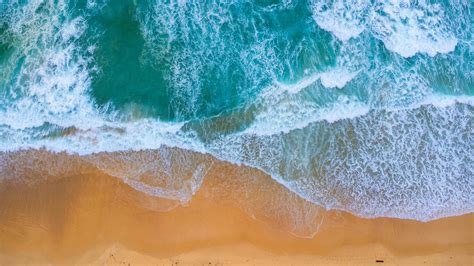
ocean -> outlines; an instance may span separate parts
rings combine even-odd
[[[198,0],[124,0],[120,1],[78,0],[0,0],[0,180],[30,183],[50,177],[80,173],[86,165],[118,178],[140,191],[185,205],[199,189],[208,172],[219,163],[231,164],[246,170],[229,178],[251,179],[255,170],[270,176],[272,180],[303,200],[326,209],[338,209],[364,218],[391,217],[426,221],[474,212],[474,18],[472,0],[415,1],[399,0],[376,1],[256,0]],[[290,202],[274,200],[274,211],[292,209]]]

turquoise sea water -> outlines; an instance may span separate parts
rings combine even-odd
[[[144,173],[158,179],[169,161],[146,159],[139,155],[121,156],[125,151],[145,150],[152,154],[164,146],[213,155],[217,159],[260,169],[301,197],[322,207],[343,209],[364,217],[383,216],[427,220],[474,211],[474,75],[473,6],[470,0],[432,1],[318,1],[314,0],[258,1],[168,1],[146,0],[100,1],[36,0],[24,1],[2,0],[0,7],[0,174],[16,162],[9,154],[28,149],[45,149],[93,158],[96,166],[120,178],[140,180]],[[192,168],[195,173],[203,173],[210,165],[179,161],[183,168]],[[109,163],[112,159],[122,165],[121,170]],[[172,178],[185,178],[177,173]]]

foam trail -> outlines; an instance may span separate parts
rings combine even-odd
[[[279,82],[275,84],[284,90],[289,92],[293,94],[297,93],[306,88],[311,86],[320,79],[322,85],[327,88],[338,88],[340,89],[346,86],[351,80],[355,78],[358,72],[351,72],[343,68],[336,68],[325,72],[317,73],[311,75],[307,77],[305,77],[293,84],[287,84]]]
[[[335,69],[335,70],[323,73],[322,73],[320,78],[321,80],[322,85],[327,88],[338,88],[340,89],[346,86],[346,84],[356,77],[357,73],[359,72],[350,72],[344,69]]]
[[[304,128],[313,122],[324,121],[331,123],[344,119],[352,119],[366,114],[370,111],[368,106],[353,99],[345,97],[340,97],[336,102],[327,106],[320,106],[309,103],[304,103],[296,101],[280,101],[277,106],[273,106],[266,110],[265,109],[256,116],[254,124],[245,130],[244,134],[266,135],[270,135],[290,132],[291,130]]]

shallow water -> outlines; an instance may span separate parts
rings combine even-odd
[[[21,179],[21,172],[12,171],[14,165],[26,164],[29,168],[38,170],[38,180],[46,168],[52,172],[70,167],[74,160],[53,159],[51,163],[36,163],[35,155],[19,151],[45,149],[55,152],[66,152],[88,162],[108,174],[124,179],[135,188],[159,197],[176,200],[185,204],[199,187],[215,159],[262,171],[303,199],[328,209],[340,209],[365,217],[397,217],[424,221],[472,212],[474,208],[474,139],[473,29],[471,1],[122,1],[6,1],[0,2],[0,172],[3,178]],[[171,153],[163,153],[162,146],[179,148]]]

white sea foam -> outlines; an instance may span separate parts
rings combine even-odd
[[[412,6],[409,1],[404,0],[388,1],[380,7],[376,7],[372,13],[371,24],[372,31],[377,38],[380,38],[388,49],[397,53],[404,57],[411,57],[418,53],[425,53],[434,57],[437,53],[448,53],[454,51],[458,41],[448,29],[444,23],[444,14],[440,5],[433,4],[433,5],[426,4],[418,6]]]
[[[309,76],[305,77],[301,79],[295,83],[291,84],[287,84],[279,82],[275,82],[277,86],[286,91],[293,94],[297,93],[306,88],[311,86],[320,79],[322,85],[327,88],[337,88],[341,89],[348,83],[357,76],[358,72],[352,72],[340,67],[337,67],[328,71],[319,73],[315,73]]]
[[[334,70],[322,73],[320,77],[322,85],[327,88],[338,88],[340,89],[344,87],[349,82],[357,76],[358,72],[352,72],[348,71],[345,69],[336,69]]]
[[[371,5],[368,1],[343,1],[335,0],[328,3],[321,1],[315,1],[312,6],[314,18],[319,27],[334,34],[340,41],[346,41],[359,35],[364,29],[368,29],[375,37],[381,40],[388,49],[399,54],[404,57],[410,57],[420,53],[424,53],[433,56],[439,53],[448,53],[454,51],[458,41],[446,24],[446,17],[440,4],[428,4],[423,1],[417,4],[407,0],[377,1]]]
[[[337,0],[335,1],[315,1],[312,6],[313,10],[313,19],[317,22],[318,26],[325,30],[330,32],[340,40],[342,41],[346,41],[357,36],[365,30],[365,26],[363,21],[364,17],[364,11],[367,9],[368,3],[367,1],[353,0],[349,1]]]
[[[153,149],[155,150],[129,151],[110,153],[98,153],[83,157],[104,172],[110,175],[122,178],[124,182],[137,189],[151,195],[167,199],[179,201],[184,204],[190,201],[192,197],[201,186],[204,178],[209,170],[212,166],[212,162],[205,156],[191,152],[182,152],[176,149]]]
[[[40,126],[47,122],[66,127],[73,126],[86,128],[92,124],[101,123],[97,111],[87,95],[89,87],[89,74],[86,66],[89,59],[76,53],[77,48],[75,42],[81,35],[85,26],[81,17],[71,20],[61,21],[64,11],[59,4],[51,10],[51,14],[36,14],[35,11],[41,3],[33,1],[15,13],[9,15],[12,22],[12,31],[19,36],[21,41],[19,49],[14,52],[13,57],[20,57],[26,54],[28,55],[20,67],[16,83],[9,87],[7,91],[12,100],[5,102],[7,109],[0,110],[0,124],[16,129],[21,129]],[[42,53],[36,53],[39,49]]]
[[[299,101],[296,99],[283,99],[276,105],[272,105],[257,115],[253,124],[242,133],[244,134],[269,135],[287,133],[295,129],[301,129],[307,127],[309,124],[320,121],[326,121],[331,123],[343,119],[352,119],[366,114],[370,111],[367,105],[350,98],[341,96],[336,102],[325,107],[316,105],[309,102]]]
[[[288,84],[277,82],[276,83],[279,87],[286,91],[290,93],[297,93],[306,88],[312,85],[318,80],[319,80],[321,76],[318,72],[308,77],[306,77],[293,84]]]
[[[474,97],[472,96],[465,96],[467,95],[459,96],[454,96],[440,95],[432,94],[428,96],[421,102],[421,105],[432,105],[439,108],[445,108],[449,107],[458,103],[474,106]]]

